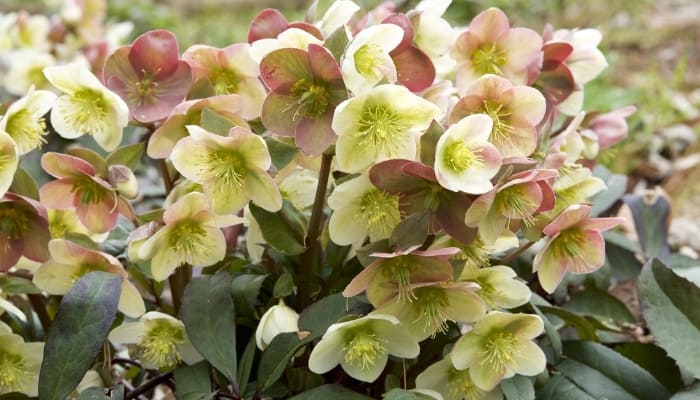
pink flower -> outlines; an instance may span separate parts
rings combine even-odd
[[[568,207],[542,230],[548,239],[544,247],[536,255],[533,262],[533,270],[537,272],[542,288],[550,294],[554,291],[567,271],[577,274],[581,274],[593,272],[602,266],[605,258],[605,244],[601,233],[610,229],[623,222],[623,218],[587,218],[591,209],[589,205],[576,204]]]
[[[637,111],[635,106],[627,106],[622,108],[614,110],[610,112],[598,115],[589,122],[587,129],[583,132],[592,132],[597,138],[600,149],[606,149],[616,144],[628,136],[628,127],[626,119]]]
[[[43,205],[31,199],[12,193],[6,193],[0,200],[0,271],[6,271],[16,264],[22,255],[33,261],[42,262],[49,258],[48,243],[50,236],[46,210]]]

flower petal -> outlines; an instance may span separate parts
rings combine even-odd
[[[311,353],[309,359],[309,368],[313,373],[322,374],[328,372],[340,363],[343,359],[343,348],[345,344],[343,341],[342,333],[338,332],[330,334],[325,334],[321,340],[316,344]]]

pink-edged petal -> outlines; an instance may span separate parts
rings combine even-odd
[[[524,69],[532,63],[538,60],[542,53],[543,40],[537,32],[527,28],[511,28],[503,39],[504,50],[507,52],[508,61],[508,65],[518,69]],[[527,84],[528,82],[524,81],[522,82],[513,82],[516,84]]]
[[[544,228],[543,233],[548,236],[553,236],[585,220],[589,214],[592,206],[581,204],[575,204],[570,206],[566,209],[549,224]]]
[[[116,225],[119,214],[116,205],[116,193],[112,192],[104,201],[94,202],[86,204],[80,204],[76,206],[76,213],[82,224],[86,226],[91,231],[97,233],[109,232]]]
[[[467,210],[464,219],[466,224],[471,227],[477,227],[481,221],[487,214],[491,208],[496,196],[496,190],[494,189],[477,197],[471,204]]]
[[[263,58],[260,64],[260,76],[264,83],[272,92],[282,94],[289,94],[293,85],[302,80],[309,82],[313,82],[313,77],[307,52],[301,49],[289,48],[283,48],[272,52]]]
[[[43,155],[41,159],[42,168],[51,175],[57,178],[65,178],[78,176],[82,174],[91,175],[95,175],[95,171],[90,163],[80,158],[65,154],[53,152],[48,152]]]
[[[149,157],[157,159],[167,158],[170,154],[176,143],[181,139],[187,136],[187,131],[184,127],[188,119],[188,115],[173,115],[166,120],[151,136],[148,142],[147,149],[147,153]]]
[[[551,43],[548,43],[543,46],[543,56],[544,60],[553,62],[562,63],[568,58],[573,51],[573,47],[571,44],[562,42],[555,42]]]
[[[513,97],[508,106],[532,124],[536,125],[541,121],[545,114],[546,108],[546,102],[544,97],[540,91],[528,86],[516,86],[512,88],[513,93]]]
[[[337,137],[331,128],[331,123],[333,116],[332,110],[330,110],[322,115],[313,119],[309,118],[304,118],[300,121],[295,130],[296,145],[306,155],[312,157],[317,156],[324,152],[335,141]]]
[[[573,257],[569,262],[567,267],[570,272],[577,274],[585,274],[593,272],[602,266],[605,258],[605,244],[601,234],[596,231],[583,231],[584,239],[579,244],[578,253],[579,251],[579,257]]]
[[[366,290],[368,285],[380,271],[382,261],[374,261],[357,274],[353,279],[346,287],[342,293],[344,297],[353,297],[361,293]]]
[[[220,49],[211,46],[196,44],[187,49],[182,55],[182,59],[190,65],[195,80],[208,76],[210,70],[216,68],[219,64],[218,56]]]
[[[171,75],[178,67],[179,51],[177,40],[175,36],[170,32],[165,30],[154,30],[145,33],[140,36],[133,42],[129,56],[129,60],[133,67],[137,71],[145,71],[146,73],[155,74],[156,80],[160,77]]]
[[[508,19],[504,12],[497,8],[493,7],[478,14],[470,23],[468,32],[478,38],[482,42],[490,42],[494,41],[509,30],[510,26]]]
[[[8,270],[16,264],[22,255],[24,248],[24,242],[20,239],[14,239],[7,237],[5,237],[3,242],[0,245],[0,272],[4,272]]]
[[[295,136],[296,125],[298,124],[296,113],[297,107],[297,98],[293,96],[283,95],[275,93],[270,93],[263,104],[262,113],[262,121],[265,127],[276,134],[283,136]]]
[[[129,54],[131,50],[130,46],[124,46],[114,51],[106,60],[102,74],[102,79],[106,87],[118,94],[126,100],[135,83],[140,80],[139,75],[129,61]]]
[[[259,75],[259,65],[252,57],[250,53],[250,45],[243,43],[237,43],[228,46],[222,49],[218,53],[218,60],[222,67],[230,70],[235,71],[244,76],[257,78]]]
[[[308,48],[308,56],[311,70],[315,78],[325,82],[334,84],[333,89],[345,88],[342,80],[342,76],[340,68],[333,56],[324,47],[314,44],[310,44]]]
[[[249,28],[247,39],[249,43],[262,39],[269,38],[275,38],[288,27],[288,23],[285,17],[277,10],[268,8],[259,13],[253,20]]]
[[[199,192],[191,192],[182,197],[182,198],[164,211],[163,218],[164,224],[171,224],[179,220],[189,218],[209,209],[205,195]]]
[[[538,275],[539,282],[543,289],[548,293],[553,293],[556,288],[562,280],[567,270],[567,265],[554,255],[554,252],[549,249],[551,241],[541,251],[537,253],[533,261],[533,266]]]
[[[393,24],[398,26],[402,28],[404,32],[403,38],[399,44],[395,48],[393,52],[400,52],[407,48],[412,44],[414,37],[414,33],[413,26],[409,18],[404,14],[395,13],[391,15],[384,19],[381,23],[384,24]]]
[[[73,208],[74,201],[73,186],[74,182],[73,179],[65,178],[49,182],[41,187],[39,193],[42,204],[43,204],[47,207],[55,209],[64,209]]]
[[[620,224],[625,223],[626,219],[619,217],[612,217],[608,218],[591,218],[585,220],[579,224],[580,229],[585,230],[593,230],[599,232],[601,232],[609,230]]]
[[[428,88],[435,80],[436,71],[431,59],[421,50],[415,47],[411,46],[397,53],[392,53],[392,59],[396,67],[398,82],[413,92],[419,92]]]

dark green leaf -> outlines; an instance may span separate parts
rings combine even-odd
[[[420,157],[421,162],[427,165],[433,165],[435,160],[436,145],[440,137],[444,131],[440,124],[433,120],[430,126],[423,136],[421,136]]]
[[[649,372],[670,391],[674,392],[681,389],[683,385],[681,378],[679,369],[674,360],[669,357],[663,349],[651,343],[625,343],[615,347],[615,351],[623,355],[637,364]]]
[[[614,231],[608,231],[603,234],[606,244],[606,263],[609,264],[613,276],[620,280],[627,280],[636,278],[641,271],[642,267],[642,263],[637,259],[636,254],[640,252],[639,246],[624,235],[624,234]]]
[[[245,274],[234,277],[232,284],[232,291],[235,307],[238,315],[245,315],[252,316],[254,313],[254,309],[257,304],[257,298],[261,287],[268,274],[262,275]]]
[[[539,306],[540,310],[545,313],[555,315],[565,321],[569,325],[576,329],[577,332],[582,340],[592,340],[597,341],[598,337],[594,326],[585,318],[576,314],[558,307],[550,306]]]
[[[85,390],[78,396],[76,400],[107,400],[111,398],[104,394],[104,389],[100,388],[93,387]]]
[[[643,314],[648,325],[658,344],[662,348],[683,367],[696,376],[700,376],[700,346],[696,345],[700,342],[700,287],[677,275],[659,260],[651,259],[645,266],[639,278],[638,287]]]
[[[127,249],[127,240],[130,233],[134,228],[133,223],[125,218],[120,217],[117,225],[109,234],[106,240],[99,245],[102,251],[115,256],[121,255]]]
[[[275,283],[273,290],[273,298],[280,298],[285,297],[294,293],[295,291],[295,284],[293,278],[291,274],[286,272],[280,276]]]
[[[230,131],[232,127],[237,126],[237,124],[223,116],[215,112],[208,108],[202,109],[200,126],[204,129],[210,132],[215,133],[222,136],[228,136]]]
[[[277,334],[262,354],[258,368],[257,381],[259,390],[263,392],[273,384],[281,377],[295,353],[303,346],[312,340],[309,335],[301,341],[295,332]]]
[[[607,210],[626,192],[627,182],[627,175],[614,174],[602,165],[598,165],[593,169],[593,174],[604,181],[607,187],[607,189],[597,194],[591,198],[592,208],[590,215],[593,217],[598,215]]]
[[[667,222],[670,214],[670,204],[666,197],[654,192],[643,195],[629,194],[622,197],[632,213],[635,227],[645,258],[649,259],[653,257],[657,257],[661,259],[666,259],[670,254],[667,240],[668,234],[668,226]]]
[[[31,198],[38,201],[39,199],[39,193],[37,184],[33,177],[23,168],[18,168],[15,173],[13,179],[12,183],[8,191],[27,197]]]
[[[107,165],[124,165],[133,171],[137,168],[145,150],[145,142],[138,142],[138,143],[126,145],[118,148],[107,157],[106,160]]]
[[[651,374],[628,359],[603,345],[594,342],[580,341],[569,341],[564,343],[564,353],[566,358],[556,366],[556,369],[585,391],[595,398],[602,398],[626,400],[655,400],[668,398],[670,394]]]
[[[111,392],[109,397],[113,400],[124,400],[125,394],[125,386],[122,384],[118,384]]]
[[[38,294],[42,291],[34,285],[31,280],[22,277],[16,276],[4,275],[0,277],[0,289],[3,293],[7,295],[22,294]]]
[[[383,397],[384,400],[419,400],[419,397],[412,392],[404,389],[395,388],[384,394]]]
[[[251,203],[249,207],[253,216],[258,223],[265,241],[274,248],[284,254],[291,255],[301,254],[305,249],[304,244],[306,221],[302,214],[289,202],[285,200],[282,209],[275,213],[267,211]]]
[[[542,400],[598,400],[588,394],[563,375],[555,375],[547,381],[547,383],[539,391],[538,389],[536,398]]]
[[[224,271],[215,275],[203,276],[192,279],[185,289],[182,307],[180,314],[186,328],[187,334],[192,343],[199,353],[216,368],[224,374],[230,382],[235,382],[237,365],[236,344],[236,332],[234,303],[231,295],[232,279],[231,275]]]
[[[509,379],[502,381],[500,386],[505,396],[506,400],[535,400],[535,392],[533,382],[529,378],[519,375],[517,375]]]
[[[179,400],[199,400],[205,398],[214,398],[212,391],[211,381],[209,373],[209,364],[204,360],[199,363],[179,368],[173,371],[174,378],[176,386],[176,398]]]
[[[332,33],[326,39],[324,43],[324,47],[329,50],[336,60],[340,60],[348,43],[348,38],[345,27],[341,26]]]
[[[115,317],[119,300],[122,277],[111,273],[95,271],[85,275],[78,280],[62,299],[55,319],[48,334],[44,351],[44,356],[39,379],[39,398],[49,400],[63,400],[73,391],[93,363],[100,350]]]
[[[572,294],[570,301],[563,306],[563,308],[578,314],[592,316],[604,321],[611,321],[631,323],[636,323],[635,318],[624,304],[615,297],[604,291],[594,288],[588,288],[583,291]]]
[[[336,323],[341,317],[358,312],[354,309],[363,303],[357,297],[349,298],[344,297],[340,292],[326,297],[316,302],[305,309],[301,314],[298,323],[300,331],[311,331],[310,338],[317,338],[323,335],[331,324]]]
[[[288,400],[330,400],[328,399],[337,400],[370,400],[371,398],[345,388],[337,384],[326,384],[292,397]]]
[[[250,374],[252,370],[253,363],[255,356],[257,347],[256,346],[255,335],[252,335],[243,353],[239,362],[238,368],[238,372],[237,381],[240,388],[245,388],[250,378]]]
[[[296,147],[268,136],[264,138],[271,156],[273,165],[279,170],[285,167],[296,155],[298,151]]]

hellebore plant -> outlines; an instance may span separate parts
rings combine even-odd
[[[125,46],[113,39],[126,33],[103,25],[107,5],[101,0],[66,0],[60,16],[31,18],[28,13],[0,15],[1,92],[14,95],[0,106],[0,392],[44,398],[174,398],[285,399],[289,398],[486,400],[553,397],[565,393],[582,398],[615,398],[606,388],[579,378],[611,373],[590,360],[613,360],[623,380],[639,382],[650,398],[671,398],[671,392],[625,354],[647,327],[605,290],[619,285],[619,253],[634,261],[635,244],[609,231],[623,220],[613,215],[621,190],[606,191],[606,182],[624,186],[595,161],[626,136],[633,107],[583,112],[584,87],[605,68],[598,30],[545,30],[543,34],[510,24],[505,12],[492,7],[475,15],[466,28],[452,27],[451,0],[423,0],[413,9],[386,1],[371,11],[351,0],[315,1],[304,22],[288,21],[278,10],[265,9],[252,20],[246,41],[218,47],[195,43],[181,54],[176,36],[165,30],[147,31]],[[677,291],[654,297],[672,303],[690,293],[685,280]],[[605,240],[614,241],[615,250],[605,268]],[[565,276],[599,270],[590,280]],[[641,253],[647,257],[649,235],[641,235]],[[642,273],[640,294],[650,286]],[[644,338],[644,348],[663,354]],[[43,173],[31,166],[39,158]]]

